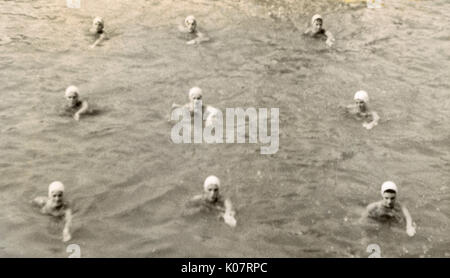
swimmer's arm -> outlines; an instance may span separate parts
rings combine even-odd
[[[325,31],[325,35],[327,38],[326,44],[330,47],[332,46],[335,41],[335,39],[331,32],[327,31]]]
[[[200,206],[203,199],[203,196],[201,195],[197,195],[195,196],[191,199],[188,201],[187,206],[190,207],[198,207]]]
[[[358,109],[356,105],[352,104],[351,104],[349,105],[348,105],[344,107],[343,107],[346,114],[349,115],[355,116],[358,115]]]
[[[106,35],[105,34],[101,34],[99,38],[89,47],[93,48],[96,47],[99,43],[106,39]]]
[[[352,114],[354,114],[355,110],[355,105],[351,104],[352,105],[348,105],[344,107],[346,112]]]
[[[378,206],[378,202],[374,202],[376,203],[372,203],[367,206],[365,211],[364,212],[362,216],[362,218],[366,218],[372,215],[372,212],[376,210]]]
[[[230,226],[233,227],[235,227],[237,223],[237,222],[234,216],[235,216],[235,212],[233,208],[233,206],[230,200],[228,199],[227,198],[224,202],[225,212],[221,215],[223,218],[225,223]]]
[[[70,240],[71,238],[70,230],[72,225],[72,214],[71,209],[67,209],[65,212],[65,225],[63,231],[63,241],[66,242]]]
[[[370,129],[379,124],[378,123],[378,122],[380,118],[376,112],[374,111],[371,112],[372,117],[372,121],[369,123],[364,123],[363,125],[366,129]]]
[[[181,24],[179,25],[178,26],[178,30],[183,33],[187,33],[188,31],[188,29],[184,26]]]
[[[79,120],[80,115],[87,113],[89,108],[89,105],[87,101],[83,100],[82,103],[82,107],[76,112],[74,116],[75,120]]]
[[[411,216],[407,208],[403,206],[401,208],[406,221],[406,231],[409,236],[414,236],[416,231],[415,230],[415,222],[414,224]]]
[[[377,112],[373,111],[372,110],[372,115],[373,119],[372,123],[373,125],[377,125],[380,118]]]
[[[308,27],[304,32],[303,35],[310,35],[311,33],[311,28]]]
[[[193,44],[200,43],[205,41],[209,41],[210,39],[210,38],[206,36],[202,33],[201,32],[197,32],[196,34],[197,36],[196,38],[187,42],[187,44]]]
[[[44,207],[47,201],[47,197],[39,196],[41,197],[36,197],[32,202],[32,204],[42,208],[43,207]]]
[[[227,198],[224,202],[225,210],[225,214],[229,214],[234,216],[235,212],[232,204],[230,200],[228,199]]]

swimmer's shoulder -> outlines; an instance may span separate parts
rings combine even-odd
[[[398,213],[402,213],[404,208],[405,208],[402,203],[401,203],[397,201],[394,206],[394,211]]]
[[[351,105],[347,105],[345,108],[345,112],[349,114],[352,114],[353,115],[358,113],[358,110],[356,105],[354,104],[349,104]]]
[[[307,36],[311,36],[312,32],[311,28],[309,26],[303,33],[302,35]]]
[[[377,217],[379,213],[378,214],[381,205],[381,201],[377,201],[370,204],[366,207],[366,211],[369,217]]]
[[[85,106],[89,106],[89,103],[87,99],[83,99],[81,100],[80,101],[80,102],[78,106],[79,108],[80,106],[80,108]]]
[[[46,204],[48,199],[49,198],[44,196],[40,196],[33,199],[32,204],[41,208],[43,208]]]
[[[187,206],[190,207],[196,207],[201,206],[204,202],[204,200],[203,195],[196,195],[187,202]]]

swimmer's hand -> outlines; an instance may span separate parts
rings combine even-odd
[[[71,236],[69,231],[66,227],[63,231],[63,242],[67,242],[71,240]]]
[[[415,235],[416,231],[416,225],[414,222],[412,225],[408,226],[407,225],[406,232],[408,235],[408,236],[413,237]]]
[[[369,130],[373,128],[373,127],[372,123],[367,123],[366,121],[364,124],[363,122],[363,127],[364,127]]]
[[[369,130],[371,129],[379,123],[377,121],[373,121],[369,123],[365,122],[363,123],[363,127],[364,127]]]
[[[196,44],[197,40],[196,39],[192,39],[194,40],[191,40],[187,42],[186,43],[186,44],[191,45]]]
[[[331,32],[327,31],[325,31],[325,34],[327,38],[326,43],[327,46],[330,47],[334,44],[335,40],[334,37]]]
[[[231,212],[226,212],[223,214],[224,222],[228,225],[232,227],[235,227],[237,223],[237,222],[234,216],[234,212],[230,211]]]
[[[334,41],[334,38],[329,38],[326,40],[326,44],[328,47],[332,47],[334,43],[335,39]]]
[[[80,117],[79,113],[75,113],[73,117],[76,121],[79,121]]]

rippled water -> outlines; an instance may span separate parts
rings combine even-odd
[[[416,1],[407,0],[387,1],[384,9],[367,9],[356,1],[349,4],[333,0],[298,1],[126,0],[81,0],[81,9],[68,9],[64,1],[36,0],[0,2],[0,149],[0,257],[67,257],[66,246],[60,239],[61,226],[40,214],[29,203],[36,195],[45,195],[49,182],[60,180],[66,184],[68,199],[75,205],[73,243],[80,245],[82,257],[365,257],[368,243],[380,244],[382,257],[450,257],[449,219],[450,215],[450,102],[448,97],[450,73],[450,0]],[[256,144],[176,145],[170,141],[171,124],[166,121],[172,102],[183,103],[191,86],[203,87],[205,101],[221,109],[228,107],[280,107],[280,150],[275,155],[261,155]],[[415,238],[408,238],[402,228],[381,227],[379,231],[365,230],[356,223],[365,206],[379,198],[379,187],[384,180],[395,180],[400,186],[399,200],[408,207],[418,228]],[[222,179],[224,193],[232,199],[237,209],[238,227],[231,229],[211,215],[186,215],[183,211],[186,200],[201,192],[203,179],[213,173]],[[64,103],[63,90],[70,84],[78,85],[82,93],[101,113],[78,122],[58,116],[55,110]],[[371,105],[381,116],[381,123],[370,132],[361,127],[361,123],[346,117],[339,107],[351,103],[354,92],[361,89],[368,91],[372,99]],[[198,46],[187,46],[175,27],[189,14],[194,14],[212,41]],[[327,49],[324,43],[300,36],[313,13],[324,15],[324,24],[336,37],[335,48]],[[87,48],[93,40],[85,34],[94,16],[104,16],[111,39],[96,49]]]

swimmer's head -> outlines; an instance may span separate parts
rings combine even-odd
[[[383,198],[383,204],[385,207],[392,208],[394,207],[396,199],[396,196],[398,191],[397,187],[395,183],[391,181],[387,181],[383,183],[381,187],[381,194]]]
[[[206,197],[207,201],[211,202],[215,202],[217,201],[219,197],[219,193],[220,181],[216,176],[210,176],[208,177],[207,177],[204,183],[204,193]]]
[[[317,14],[313,16],[311,20],[311,24],[314,31],[315,32],[321,31],[323,23],[323,19],[321,15]]]
[[[48,190],[48,196],[53,206],[56,207],[60,206],[63,202],[63,196],[65,189],[63,183],[59,182],[60,181],[55,181],[50,184]]]
[[[201,110],[202,104],[202,90],[198,87],[194,87],[190,89],[189,94],[189,98],[194,111],[195,112],[199,111],[200,108]]]
[[[185,25],[189,32],[191,33],[195,32],[197,24],[197,22],[194,16],[190,15],[188,16],[187,16],[184,22],[185,22]]]
[[[79,91],[77,87],[72,85],[68,87],[65,92],[65,98],[67,99],[69,106],[73,107],[74,106],[78,103],[79,95]]]
[[[98,33],[102,32],[104,27],[104,20],[100,17],[95,17],[93,21],[93,29]]]
[[[369,101],[369,97],[367,92],[362,90],[359,91],[354,94],[354,99],[356,104],[360,110],[360,111],[364,111],[366,110],[366,106]]]

